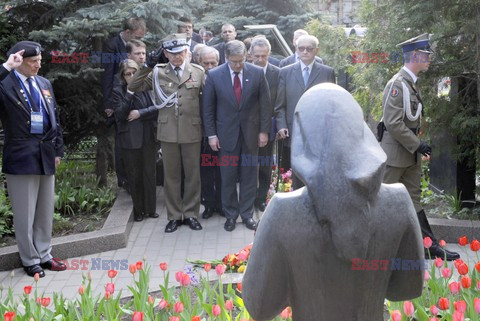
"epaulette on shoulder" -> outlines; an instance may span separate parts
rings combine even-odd
[[[192,66],[198,69],[199,69],[204,72],[205,71],[203,67],[197,64],[193,63],[191,63],[191,67]]]
[[[167,67],[168,65],[168,63],[160,63],[156,65],[156,67],[163,68]]]

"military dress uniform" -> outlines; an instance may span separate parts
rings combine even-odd
[[[172,63],[158,64],[152,69],[146,67],[136,73],[128,87],[131,91],[152,90],[152,96],[158,112],[157,138],[161,143],[163,155],[165,181],[164,186],[165,199],[169,223],[176,225],[172,229],[167,225],[166,232],[174,232],[177,226],[183,223],[187,224],[193,229],[201,229],[201,225],[195,220],[199,217],[200,203],[200,165],[198,161],[201,149],[202,131],[202,124],[200,110],[200,97],[203,86],[204,70],[201,66],[184,61],[180,78]],[[179,53],[178,48],[184,51],[186,40],[176,34],[174,43],[170,40],[164,41],[164,49]],[[183,199],[181,195],[182,172],[182,164],[185,174]]]
[[[406,64],[387,84],[383,92],[383,98],[382,102],[384,131],[381,140],[381,145],[387,156],[386,169],[383,182],[388,184],[397,183],[404,184],[412,200],[420,225],[423,237],[430,237],[434,243],[430,249],[430,254],[426,253],[426,258],[435,256],[451,260],[459,258],[458,254],[441,248],[432,231],[427,218],[420,202],[421,196],[421,154],[430,155],[431,149],[426,142],[422,142],[418,136],[421,124],[422,110],[422,98],[416,81],[417,76],[408,68]],[[428,33],[411,39],[397,45],[402,47],[404,53],[415,51],[428,55],[434,52],[430,49]],[[410,61],[413,65],[423,58],[404,56],[408,59],[418,59]]]

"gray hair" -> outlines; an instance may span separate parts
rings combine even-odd
[[[246,47],[244,43],[238,40],[234,40],[227,42],[225,46],[225,54],[227,57],[237,55],[246,55]]]
[[[302,35],[297,39],[296,44],[298,47],[298,43],[301,41],[307,41],[311,43],[316,48],[318,48],[319,44],[319,40],[314,36],[310,35]]]
[[[255,47],[267,47],[270,54],[271,50],[271,45],[267,38],[266,37],[262,35],[258,36],[255,36],[252,40],[250,48],[250,53],[252,53],[253,52]]]
[[[216,48],[208,46],[206,46],[201,49],[199,53],[200,61],[202,61],[203,57],[206,55],[213,53],[215,53],[216,59],[218,63],[219,59],[219,52]]]

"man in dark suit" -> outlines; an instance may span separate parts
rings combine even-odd
[[[199,42],[196,41],[192,39],[193,33],[193,22],[191,18],[187,17],[182,17],[179,19],[179,23],[177,29],[177,33],[185,33],[187,36],[187,43],[189,47],[190,52],[194,53],[194,49]],[[190,62],[193,62],[193,56],[192,59]]]
[[[308,35],[308,32],[302,29],[297,29],[294,33],[293,39],[292,41],[294,48],[294,54],[281,60],[278,66],[281,68],[296,63],[296,62],[300,61],[300,54],[297,49],[297,41],[299,37],[304,35]],[[323,64],[323,60],[319,57],[315,56],[315,60],[320,63]]]
[[[119,71],[119,63],[127,58],[127,54],[126,43],[133,39],[140,40],[144,37],[146,30],[146,25],[144,20],[140,18],[127,18],[124,22],[122,31],[104,45],[102,57],[102,66],[104,70],[102,82],[103,98],[103,105],[106,116],[110,119],[109,123],[114,124],[113,110],[114,110],[112,94],[113,88],[120,83],[116,77]],[[121,150],[115,142],[115,167],[117,178],[118,187],[123,187],[128,191],[127,177],[121,156]],[[102,145],[109,145],[104,142],[98,142]],[[100,139],[107,139],[105,136]]]
[[[40,278],[45,276],[44,268],[61,272],[66,269],[65,264],[51,257],[51,240],[54,206],[54,195],[55,171],[63,155],[63,138],[56,109],[57,107],[51,83],[46,79],[37,75],[41,65],[41,45],[30,41],[20,41],[8,51],[9,59],[0,69],[0,117],[5,133],[5,142],[3,152],[2,172],[6,174],[9,197],[12,206],[16,240],[20,257],[26,273],[33,277],[36,273]]]
[[[228,231],[233,231],[239,214],[247,228],[255,230],[257,225],[253,218],[253,209],[256,191],[257,175],[257,163],[258,147],[264,147],[268,141],[268,134],[271,128],[271,110],[269,88],[262,69],[249,63],[245,63],[246,53],[245,45],[241,41],[233,40],[225,44],[227,63],[209,71],[203,93],[203,116],[206,135],[209,139],[209,144],[214,151],[219,151],[222,186],[222,204],[224,213],[227,219],[224,228]],[[237,195],[237,181],[240,181],[240,195]]]
[[[268,83],[271,97],[271,109],[272,113],[269,117],[272,118],[275,99],[277,93],[278,81],[280,69],[269,62],[270,60],[271,46],[268,40],[263,36],[255,36],[252,40],[250,48],[250,56],[254,64],[262,68]],[[275,133],[270,131],[269,140],[266,146],[259,148],[259,157],[260,161],[259,165],[258,182],[257,193],[255,201],[255,205],[259,210],[263,212],[266,206],[266,198],[270,186],[273,161],[273,145],[275,138]]]
[[[287,171],[291,167],[290,162],[290,141],[289,136],[292,131],[293,117],[296,105],[298,101],[305,91],[317,84],[325,82],[336,83],[334,70],[330,67],[326,66],[315,61],[315,58],[318,51],[318,39],[310,35],[303,35],[298,38],[297,43],[297,49],[300,54],[300,61],[294,64],[281,69],[279,77],[279,83],[275,105],[275,116],[279,139],[285,139],[284,146],[282,153],[282,164],[279,165]],[[294,175],[294,188],[301,185]]]
[[[219,64],[220,65],[224,64],[226,62],[225,57],[225,46],[227,42],[231,41],[236,39],[237,33],[235,27],[231,24],[227,23],[223,25],[222,24],[221,32],[221,36],[223,40],[224,41],[214,46],[214,48],[218,50],[219,52],[220,57]]]

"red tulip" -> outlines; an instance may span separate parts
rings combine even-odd
[[[424,280],[426,281],[430,280],[431,277],[429,272],[430,271],[426,270],[424,272]]]
[[[107,300],[109,300],[112,295],[110,292],[106,291],[105,290],[104,298]]]
[[[45,307],[47,307],[50,303],[50,297],[42,297],[41,300],[41,305]]]
[[[444,263],[442,258],[436,258],[434,261],[436,267],[438,268],[442,267]]]
[[[411,317],[413,315],[414,311],[414,307],[412,302],[410,301],[404,301],[403,308],[404,312],[407,317]]]
[[[459,293],[460,289],[460,284],[457,282],[453,282],[448,285],[451,293],[454,294],[455,294]]]
[[[438,302],[438,305],[441,310],[448,310],[449,306],[449,300],[447,298],[441,297]]]
[[[201,321],[200,316],[193,316],[191,320],[192,321]]]
[[[391,314],[392,320],[393,321],[400,321],[402,320],[402,316],[400,311],[398,310],[394,310],[394,312],[393,310]]]
[[[462,276],[461,280],[461,284],[464,289],[467,289],[471,287],[471,282],[472,282],[470,277],[468,276]]]
[[[180,321],[180,318],[177,316],[171,316],[169,319],[169,321]]]
[[[182,286],[188,286],[191,282],[189,275],[185,273],[183,273],[182,276],[181,282],[180,282]]]
[[[16,315],[14,311],[9,311],[5,312],[4,316],[4,320],[7,321],[13,321],[15,319],[15,315]]]
[[[118,272],[115,270],[108,270],[108,274],[107,272],[109,278],[111,279],[115,278]]]
[[[37,282],[38,282],[38,281],[40,278],[39,273],[35,273],[34,276],[34,281]]]
[[[225,300],[225,309],[228,311],[232,311],[233,309],[233,302],[231,300],[227,300],[226,302]]]
[[[220,315],[221,311],[221,310],[220,306],[216,304],[217,305],[213,305],[212,308],[212,313],[215,317],[216,316]]]
[[[83,295],[85,291],[84,287],[85,286],[81,285],[78,290],[78,293],[81,295]]]
[[[166,271],[168,267],[167,263],[165,262],[163,262],[159,264],[159,266],[162,271]]]
[[[480,290],[480,282],[478,279],[477,282],[477,290]]]
[[[237,258],[242,261],[246,261],[244,260],[248,259],[248,257],[249,253],[247,251],[243,250],[241,250],[238,255]]]
[[[135,265],[137,270],[139,271],[143,269],[143,262],[141,261],[137,261]]]
[[[464,321],[464,314],[458,311],[453,312],[452,321]]]
[[[480,272],[480,262],[478,262],[479,263],[476,263],[475,268],[479,274]]]
[[[438,321],[438,319],[434,317],[433,317],[428,320],[430,321]]]
[[[443,248],[446,246],[446,241],[442,239],[442,240],[439,241],[439,245]]]
[[[466,236],[463,236],[458,239],[458,244],[462,246],[464,246],[468,244],[468,240]]]
[[[432,246],[432,242],[433,243],[431,238],[427,236],[427,238],[426,236],[423,240],[423,243],[425,248],[428,249]]]
[[[111,294],[115,293],[114,292],[115,287],[113,283],[107,283],[105,289],[105,291],[110,293]]]
[[[215,267],[215,269],[218,276],[219,274],[219,276],[224,274],[226,269],[226,266],[224,264],[220,264]]]
[[[129,270],[131,274],[135,274],[137,269],[136,270],[136,265],[134,264],[130,264],[129,266]]]
[[[461,259],[456,259],[455,261],[454,259],[454,264],[455,268],[459,269],[458,268],[462,263],[466,263]]]
[[[30,294],[32,290],[32,286],[25,286],[24,288],[24,292],[27,296],[28,295]]]
[[[148,297],[148,303],[152,305],[154,304],[155,300],[150,294]]]
[[[430,312],[435,316],[438,315],[439,310],[436,305],[432,305],[430,308]]]
[[[458,271],[460,275],[464,275],[468,274],[469,269],[467,264],[463,263],[461,263],[457,268]]]
[[[451,274],[451,270],[448,268],[443,268],[441,272],[442,272],[442,275],[445,279],[450,278]]]
[[[238,282],[240,283],[237,283],[237,290],[240,292],[242,292],[242,287],[243,289],[242,282]]]
[[[184,272],[180,271],[179,271],[175,273],[175,277],[177,282],[181,283],[182,277],[182,276]]]
[[[291,317],[291,311],[290,307],[287,307],[281,312],[280,317],[283,319],[289,319],[287,318]]]
[[[480,242],[476,239],[474,239],[470,244],[470,249],[475,252],[479,251],[480,249]]]
[[[176,302],[174,305],[174,309],[175,313],[179,314],[180,313],[184,310],[184,306],[182,302]]]
[[[211,269],[212,267],[210,263],[205,263],[203,267],[206,272],[208,273]]]
[[[467,306],[466,302],[462,300],[454,302],[454,307],[455,311],[458,311],[462,313],[465,313]]]
[[[160,311],[161,310],[168,306],[168,302],[166,300],[162,299],[161,299],[158,306],[159,306]]]
[[[134,311],[132,319],[132,321],[143,321],[144,313],[145,312],[142,312]]]
[[[474,298],[474,308],[477,313],[480,314],[480,298]]]

